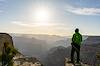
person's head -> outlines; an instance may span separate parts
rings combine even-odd
[[[78,27],[77,29],[76,27],[75,32],[78,33],[79,31]]]

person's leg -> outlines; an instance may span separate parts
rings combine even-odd
[[[71,61],[74,62],[74,56],[75,50],[72,44],[71,55]]]
[[[80,47],[81,46],[77,45],[77,52],[76,50],[77,56],[77,63],[79,63],[80,59]]]

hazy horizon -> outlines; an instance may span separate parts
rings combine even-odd
[[[40,33],[19,33],[15,32],[17,33],[13,32],[0,32],[0,33],[4,33],[13,34],[17,34],[22,35],[20,34],[24,35],[22,34],[27,35],[49,35],[54,36],[52,35],[57,36],[63,36],[61,37],[67,36],[72,37],[74,33],[74,32],[70,35],[67,34],[65,35],[53,34],[42,33],[38,34]],[[84,36],[100,36],[100,35],[94,35],[82,34]]]

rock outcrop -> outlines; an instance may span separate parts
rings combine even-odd
[[[12,38],[9,34],[5,33],[0,33],[0,56],[2,54],[2,50],[4,45],[4,43],[6,43],[12,46],[13,47],[14,47]]]
[[[65,58],[65,66],[89,66],[91,65],[80,63],[81,64],[76,64],[68,63],[68,61],[71,61],[67,58]]]

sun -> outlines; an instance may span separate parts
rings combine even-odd
[[[39,9],[41,10],[37,10],[35,14],[35,19],[38,21],[47,21],[49,19],[49,15],[48,11],[44,9]]]
[[[36,9],[34,9],[34,13],[33,16],[35,23],[35,25],[40,26],[48,26],[49,24],[50,18],[51,16],[49,15],[51,15],[49,10],[46,8],[39,7]]]

